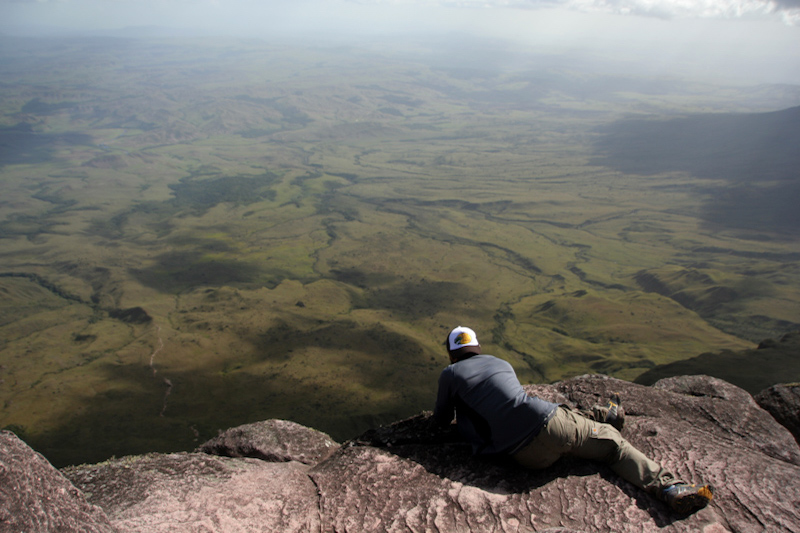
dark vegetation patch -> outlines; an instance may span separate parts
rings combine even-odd
[[[61,194],[52,192],[47,186],[40,188],[38,191],[31,195],[32,198],[52,204],[55,208],[49,211],[48,214],[53,214],[65,211],[77,204],[77,200],[71,199],[65,199]]]
[[[267,172],[259,176],[227,176],[209,179],[198,180],[191,177],[182,179],[180,183],[169,186],[174,194],[173,204],[179,208],[189,208],[197,214],[205,213],[209,209],[223,202],[228,202],[240,205],[247,205],[264,200],[274,200],[277,192],[268,188],[279,179],[275,174]]]
[[[209,239],[184,235],[176,237],[172,237],[168,239],[171,245],[183,247],[190,247],[194,250],[211,253],[216,253],[235,252],[235,248],[225,241],[216,239]]]
[[[353,321],[338,320],[310,329],[299,329],[285,323],[273,327],[258,336],[254,342],[260,355],[265,359],[290,359],[292,351],[302,348],[312,346],[334,349],[352,350],[356,352],[376,354],[380,358],[387,357],[400,358],[411,355],[422,355],[426,349],[414,340],[392,331],[379,324],[363,326]]]
[[[267,172],[259,176],[230,176],[199,179],[199,177],[216,174],[219,170],[214,167],[205,167],[199,169],[178,184],[170,185],[174,195],[172,201],[162,202],[139,202],[130,209],[106,219],[93,220],[87,230],[88,233],[101,236],[108,239],[119,239],[124,236],[126,226],[134,220],[160,237],[168,235],[174,228],[173,218],[187,211],[194,215],[199,216],[220,203],[227,202],[237,205],[248,205],[265,200],[273,200],[276,196],[276,192],[270,188],[278,179],[277,175]],[[193,244],[198,244],[204,251],[225,251],[225,244],[218,242],[199,241]]]
[[[689,359],[657,366],[640,375],[634,382],[649,386],[663,378],[684,375],[709,375],[729,382],[742,388],[750,393],[755,394],[774,385],[778,375],[783,383],[800,381],[800,330],[783,335],[779,342],[772,340],[762,341],[758,349],[738,351],[725,350],[718,353],[705,353]]]
[[[399,110],[395,108],[391,107],[382,107],[377,110],[384,114],[400,117],[404,116],[403,113]]]
[[[132,308],[122,309],[113,309],[109,311],[109,316],[112,318],[117,319],[130,324],[147,324],[152,322],[152,317],[142,308],[137,306]]]
[[[462,303],[470,300],[475,297],[473,291],[465,284],[449,282],[430,281],[424,279],[417,281],[410,281],[382,288],[373,288],[366,292],[363,307],[371,309],[385,309],[397,313],[406,319],[417,319],[421,317],[429,317],[453,307],[454,302]]]
[[[12,214],[5,220],[0,222],[0,234],[6,237],[23,236],[33,241],[39,235],[51,233],[56,233],[56,228],[66,223],[47,220],[45,217],[17,214]]]
[[[322,172],[309,172],[301,176],[298,176],[292,179],[291,184],[298,187],[305,188],[305,182],[307,181],[316,179],[322,176]]]
[[[55,151],[65,146],[90,145],[94,143],[90,135],[75,132],[65,133],[35,133],[28,124],[19,124],[8,128],[0,128],[0,166],[11,164],[36,164],[50,161]]]
[[[362,270],[354,268],[349,268],[345,269],[333,269],[329,272],[335,280],[350,285],[365,289],[385,285],[394,281],[396,278],[393,274],[383,273],[366,272]]]
[[[730,184],[723,188],[707,190],[708,200],[700,216],[710,224],[733,228],[794,233],[800,228],[800,210],[796,209],[800,193],[800,106],[776,112],[755,114],[705,114],[670,120],[633,120],[621,121],[601,129],[602,136],[594,146],[599,156],[591,163],[607,166],[626,173],[648,175],[684,170],[700,178],[725,180]]]
[[[544,312],[549,310],[556,306],[556,304],[557,304],[555,300],[549,300],[537,306],[537,311],[540,312]]]
[[[28,102],[23,106],[21,112],[38,115],[51,115],[59,112],[62,110],[71,108],[77,105],[75,102],[59,102],[49,103],[45,102],[39,98],[34,98]]]
[[[253,286],[257,284],[271,287],[275,286],[288,276],[277,272],[270,276],[257,266],[240,261],[224,259],[207,259],[201,252],[177,251],[162,254],[155,258],[155,264],[151,267],[139,269],[130,269],[130,274],[143,284],[165,293],[178,293],[201,286]]]

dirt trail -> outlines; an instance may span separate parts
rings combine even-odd
[[[157,371],[155,364],[155,357],[164,347],[164,343],[160,334],[161,332],[161,327],[156,324],[157,346],[151,354],[150,359],[149,366],[152,371],[154,379],[156,377]],[[167,407],[167,401],[173,386],[172,381],[165,377],[164,376],[163,381],[166,386],[166,390],[164,394],[161,413],[160,411],[160,416],[163,417]]]
[[[151,354],[150,359],[149,366],[152,371],[154,377],[156,376],[157,370],[154,364],[155,358],[158,353],[163,349],[164,345],[163,340],[160,335],[161,329],[160,325],[156,325],[156,334],[158,338],[157,346],[155,350]]]

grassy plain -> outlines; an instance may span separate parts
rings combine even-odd
[[[475,328],[486,351],[510,360],[523,381],[549,382],[590,371],[632,380],[652,368],[714,351],[752,349],[759,340],[800,328],[800,271],[797,227],[760,220],[730,222],[739,203],[715,203],[730,186],[724,174],[709,176],[679,165],[631,166],[631,154],[619,152],[620,120],[774,111],[800,103],[800,88],[713,87],[686,82],[626,79],[563,69],[539,69],[535,55],[513,71],[435,55],[365,47],[330,49],[246,41],[195,42],[115,40],[5,41],[0,62],[0,374],[0,427],[11,427],[56,464],[101,460],[111,455],[192,448],[227,427],[268,418],[289,418],[345,439],[373,425],[431,408],[439,372],[447,361],[440,344],[449,329],[461,323]],[[796,187],[796,172],[769,182]],[[725,211],[720,224],[707,214]]]

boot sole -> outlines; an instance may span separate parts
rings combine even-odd
[[[696,493],[690,494],[677,498],[673,505],[673,509],[680,514],[689,514],[695,511],[706,507],[713,498],[713,487],[709,486],[702,486]]]

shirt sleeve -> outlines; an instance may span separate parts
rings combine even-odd
[[[434,413],[434,418],[440,425],[444,426],[451,423],[455,415],[454,403],[451,390],[452,386],[452,372],[449,366],[443,370],[440,376],[439,380],[437,398]]]

